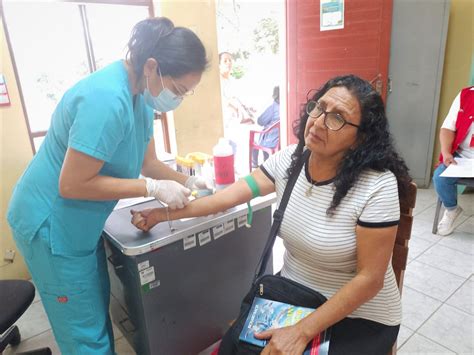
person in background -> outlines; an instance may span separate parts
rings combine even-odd
[[[453,233],[455,220],[459,217],[463,210],[457,203],[457,183],[458,179],[453,177],[443,177],[441,175],[450,164],[457,164],[455,158],[461,158],[474,159],[474,124],[472,124],[474,117],[474,87],[468,87],[461,90],[454,100],[440,130],[440,135],[441,153],[439,159],[440,163],[434,172],[433,179],[434,186],[437,194],[445,208],[444,214],[438,225],[438,234],[444,236]]]
[[[243,104],[237,91],[236,80],[232,77],[233,57],[229,52],[223,52],[219,54],[219,65],[221,84],[221,94],[224,132],[224,137],[228,139],[232,147],[234,155],[234,163],[237,175],[248,169],[248,152],[245,148],[244,144],[248,144],[248,137],[250,126],[255,123],[253,117],[255,110]],[[240,144],[237,150],[238,142]]]
[[[273,101],[271,105],[257,118],[257,123],[261,126],[263,126],[263,130],[266,130],[271,127],[275,123],[280,121],[280,109],[279,88],[277,85],[273,90]],[[279,143],[280,128],[275,128],[270,131],[264,134],[260,135],[258,143],[261,146],[269,148],[276,148]],[[259,150],[254,149],[252,153],[252,164],[253,168],[259,167],[258,160]],[[269,153],[263,151],[264,161],[268,159]]]
[[[283,239],[285,248],[284,262],[281,275],[322,293],[329,300],[296,325],[266,331],[255,335],[260,339],[271,339],[261,354],[302,354],[308,342],[329,326],[333,326],[329,350],[330,355],[355,354],[374,355],[387,354],[396,340],[401,320],[401,307],[400,296],[391,262],[391,258],[400,217],[399,194],[403,198],[408,191],[407,186],[411,180],[405,163],[394,149],[382,98],[368,82],[352,75],[332,78],[307,101],[295,131],[298,142],[274,154],[250,175],[212,196],[195,200],[181,210],[171,211],[170,219],[213,214],[250,201],[253,197],[276,192],[277,202],[281,200],[288,178],[300,161],[305,165],[299,174],[283,217],[279,235]],[[165,209],[151,209],[138,212],[132,211],[132,224],[145,231],[168,218]],[[229,337],[228,332],[221,342],[220,354],[229,354]]]
[[[128,43],[127,59],[117,61],[83,79],[66,92],[53,113],[51,126],[41,147],[16,185],[8,209],[8,220],[15,240],[23,256],[40,295],[60,349],[63,354],[114,354],[114,339],[108,310],[110,289],[103,243],[101,233],[105,222],[119,199],[144,196],[154,197],[168,204],[171,209],[185,207],[192,189],[205,188],[205,181],[176,172],[156,158],[153,134],[153,109],[162,112],[174,110],[186,96],[192,94],[207,66],[206,51],[200,39],[189,29],[174,26],[168,18],[148,18],[135,25]],[[138,179],[140,172],[147,177]]]
[[[233,128],[235,125],[244,124],[254,124],[253,116],[254,110],[244,105],[239,98],[236,89],[236,84],[231,74],[233,65],[233,56],[228,52],[221,52],[219,55],[219,67],[221,83],[221,95],[223,108],[224,128],[228,130]]]

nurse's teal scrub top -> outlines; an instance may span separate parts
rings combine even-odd
[[[105,162],[99,174],[120,178],[135,178],[139,176],[147,147],[153,134],[153,110],[145,104],[142,94],[137,95],[133,99],[126,69],[122,61],[117,61],[82,80],[65,93],[53,114],[50,128],[42,145],[15,187],[9,206],[7,218],[16,238],[21,238],[29,244],[41,225],[49,218],[50,229],[50,246],[53,254],[66,255],[80,255],[93,251],[96,247],[106,220],[118,201],[96,201],[69,199],[62,198],[59,193],[59,177],[66,151],[69,147]]]

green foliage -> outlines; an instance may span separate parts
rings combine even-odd
[[[235,78],[235,79],[239,79],[243,77],[245,73],[245,71],[242,65],[234,65],[232,68],[231,76]]]
[[[235,78],[235,79],[239,79],[243,77],[245,73],[245,67],[244,63],[247,63],[249,58],[250,58],[250,52],[246,50],[242,49],[240,49],[236,52],[231,53],[234,63],[232,69],[231,76]]]
[[[41,93],[49,100],[55,105],[57,104],[64,93],[69,87],[70,85],[74,84],[74,80],[71,84],[71,78],[65,78],[60,75],[55,75],[49,72],[42,71],[37,74],[36,80],[36,90]],[[82,78],[90,74],[89,69],[88,63],[82,60],[78,67],[71,69],[75,71],[74,75],[71,76],[74,78]]]
[[[270,52],[274,54],[277,54],[279,50],[279,39],[278,24],[276,20],[272,18],[265,18],[260,20],[257,26],[253,31],[254,35],[255,48],[257,52],[263,53],[266,52]]]
[[[234,61],[245,60],[249,59],[251,53],[247,50],[243,49],[240,49],[236,52],[231,53]]]

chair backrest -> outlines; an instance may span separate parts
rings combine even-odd
[[[408,192],[404,199],[400,199],[400,210],[401,214],[396,239],[394,246],[392,258],[392,267],[393,267],[400,293],[402,292],[404,272],[406,268],[408,257],[408,245],[411,235],[413,220],[413,210],[416,201],[417,187],[415,183],[411,182],[408,187]]]
[[[262,133],[267,133],[276,128],[280,128],[280,121],[278,121],[280,120],[276,121],[270,126],[266,129],[261,132]]]
[[[265,129],[260,131],[254,130],[250,130],[249,133],[249,143],[252,145],[256,145],[254,140],[255,138],[256,133],[257,134],[261,135],[269,132],[273,130],[274,129],[280,128],[280,121],[277,121],[272,124],[272,125]],[[280,144],[279,142],[278,145],[277,150],[279,150]]]
[[[413,210],[416,201],[417,187],[415,183],[411,182],[408,187],[407,195],[402,199],[400,199],[400,221],[394,246],[392,257],[392,265],[396,278],[398,287],[401,295],[403,287],[403,280],[408,258],[408,244],[411,237],[411,233],[413,221]],[[396,342],[388,354],[389,355],[396,355],[397,350],[397,346]]]
[[[272,148],[268,148],[263,146],[261,146],[257,143],[255,143],[255,135],[257,134],[261,135],[269,132],[275,129],[280,129],[280,121],[276,121],[270,126],[266,129],[261,131],[253,130],[249,130],[249,172],[253,171],[252,170],[252,152],[255,148],[255,150],[261,150],[269,154],[273,154],[280,150],[280,139],[278,139],[278,143],[276,147]]]

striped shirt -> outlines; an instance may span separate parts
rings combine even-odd
[[[336,209],[332,216],[328,216],[326,212],[332,200],[335,190],[332,180],[317,183],[311,180],[308,168],[308,162],[306,162],[292,191],[281,226],[279,235],[283,240],[285,248],[284,262],[281,275],[316,290],[328,298],[332,296],[356,275],[357,261],[356,238],[356,226],[379,228],[398,224],[400,216],[398,191],[396,178],[391,171],[381,172],[369,170],[363,172]],[[390,262],[385,275],[384,286],[375,297],[363,304],[347,317],[362,318],[388,325],[398,325],[401,321],[401,303],[395,276]],[[274,182],[277,196],[277,204],[281,200],[287,181],[287,170],[291,162],[291,155],[297,146],[293,145],[268,158],[261,167],[262,171]]]

